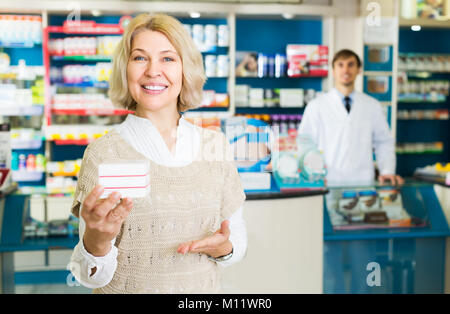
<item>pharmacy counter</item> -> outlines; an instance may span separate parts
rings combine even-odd
[[[283,193],[276,191],[265,192],[249,191],[244,207],[244,217],[247,226],[248,240],[247,256],[239,263],[223,270],[223,293],[322,293],[323,196],[328,190],[306,190],[297,192]],[[52,252],[71,249],[78,243],[78,237],[23,238],[23,227],[29,207],[31,195],[21,194],[13,194],[3,199],[4,211],[0,217],[3,217],[3,227],[0,231],[0,271],[0,293],[15,293],[15,280],[25,281],[36,276],[41,276],[37,282],[43,279],[53,282],[65,283],[68,275],[68,270],[51,270],[35,274],[15,272],[14,265],[14,252],[48,251]]]
[[[422,181],[439,185],[445,187],[450,188],[450,184],[446,183],[446,182],[445,178],[440,176],[426,175],[421,174],[419,175],[414,175],[414,178],[419,181]]]
[[[289,192],[281,192],[277,191],[263,192],[246,192],[246,201],[263,200],[283,199],[290,198],[302,198],[321,195],[324,195],[329,191],[325,189],[312,189],[310,190],[306,189],[301,191]]]
[[[49,283],[61,283],[66,282],[67,271],[59,270],[54,270],[38,272],[16,272],[15,265],[15,255],[19,252],[38,252],[36,251],[48,252],[45,255],[47,260],[53,258],[53,252],[60,252],[61,249],[71,250],[78,242],[78,237],[66,238],[42,238],[28,239],[23,237],[23,227],[27,217],[29,210],[31,195],[18,193],[9,195],[0,199],[0,293],[14,293],[17,278],[26,278],[27,281],[32,277],[34,281],[39,282],[36,278],[40,276],[45,276],[44,282]],[[27,262],[34,262],[30,260]]]
[[[413,177],[419,181],[430,183],[434,185],[434,190],[442,208],[448,223],[450,226],[450,184],[446,183],[445,178],[441,177],[421,175],[416,175]],[[445,293],[450,293],[450,263],[447,263],[445,271]],[[450,238],[446,238],[446,260],[450,260]]]
[[[17,195],[11,194],[0,198],[0,293],[14,293],[14,262],[13,247],[20,244],[22,241],[22,226],[25,218],[24,215],[28,207],[29,201],[29,197],[24,195]]]
[[[450,217],[450,184],[446,181],[444,177],[431,176],[421,175],[415,175],[414,178],[418,181],[434,184],[434,188],[437,196],[446,215],[449,220]]]
[[[239,263],[222,269],[222,293],[322,293],[323,271],[322,267],[323,251],[323,196],[329,191],[325,190],[306,190],[297,192],[283,193],[273,191],[268,193],[248,192],[243,213],[247,228],[248,242],[247,256]]]
[[[437,197],[432,184],[415,180],[406,180],[405,184],[398,190],[397,200],[408,215],[404,218],[393,218],[389,215],[396,211],[390,209],[396,198],[390,198],[387,203],[391,205],[383,205],[386,199],[383,195],[382,209],[388,213],[389,223],[375,226],[364,221],[351,224],[340,218],[337,211],[343,211],[340,207],[344,194],[351,190],[360,190],[376,189],[381,200],[382,190],[387,187],[379,185],[351,187],[329,187],[330,191],[326,198],[326,203],[324,221],[324,293],[444,293],[445,283],[446,253],[445,255],[446,240],[450,235],[449,225]]]

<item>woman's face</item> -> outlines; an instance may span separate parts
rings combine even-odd
[[[145,30],[135,36],[132,42],[130,57],[128,61],[127,70],[127,74],[128,88],[131,95],[137,103],[137,110],[157,111],[165,107],[177,106],[177,102],[182,86],[182,60],[176,50],[165,35],[157,31]]]

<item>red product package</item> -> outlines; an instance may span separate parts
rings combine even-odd
[[[288,65],[288,69],[287,73],[289,77],[314,76],[328,76],[328,46],[318,45],[305,45],[289,44],[286,49],[286,53]]]

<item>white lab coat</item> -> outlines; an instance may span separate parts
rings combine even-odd
[[[329,184],[370,184],[374,179],[374,167],[373,152],[375,152],[377,165],[381,174],[395,174],[396,160],[394,142],[389,129],[386,118],[382,111],[381,104],[375,99],[365,94],[354,91],[350,114],[346,110],[338,91],[334,88],[329,92],[321,95],[310,102],[306,108],[299,129],[299,134],[309,134],[318,146],[319,149],[323,151],[328,172],[327,179]]]

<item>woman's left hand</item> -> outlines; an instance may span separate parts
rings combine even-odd
[[[229,224],[229,220],[224,220],[221,224],[221,228],[212,235],[199,240],[186,242],[179,245],[177,252],[181,254],[192,253],[202,253],[215,258],[229,254],[232,250],[232,244],[229,240],[230,233]]]

